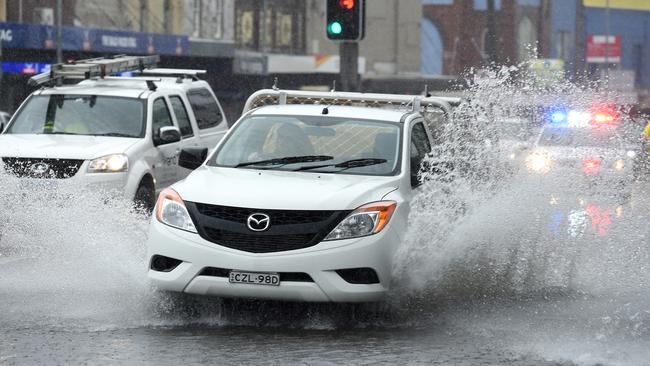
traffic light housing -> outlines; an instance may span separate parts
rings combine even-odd
[[[332,40],[347,41],[358,41],[364,38],[365,24],[365,0],[327,0],[327,8],[326,31],[327,37]]]

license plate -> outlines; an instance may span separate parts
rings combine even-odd
[[[231,283],[250,284],[257,285],[280,286],[280,275],[273,273],[255,273],[247,272],[231,271],[229,275],[229,282]]]
[[[39,179],[25,178],[21,178],[19,182],[19,186],[21,190],[36,191],[54,191],[59,188],[58,181],[51,179]]]

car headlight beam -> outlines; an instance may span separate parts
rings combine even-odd
[[[526,164],[529,170],[539,173],[545,173],[549,171],[551,167],[551,161],[549,157],[544,154],[537,153],[529,156],[526,161]]]
[[[128,171],[129,164],[127,155],[122,154],[113,154],[91,160],[88,166],[88,173],[109,173],[124,172]]]
[[[624,170],[625,166],[625,161],[621,159],[619,160],[617,160],[614,164],[614,168],[615,170],[620,171]]]
[[[381,201],[364,205],[356,209],[337,225],[335,229],[330,232],[324,240],[324,241],[346,239],[361,237],[375,234],[381,232],[389,222],[396,207],[396,202],[392,201]]]
[[[161,192],[156,206],[156,210],[155,214],[158,221],[166,225],[182,230],[194,233],[197,233],[196,228],[182,199],[178,193],[172,189],[168,188]]]

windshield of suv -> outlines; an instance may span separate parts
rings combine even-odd
[[[33,96],[20,111],[15,120],[8,129],[6,133],[15,134],[56,134],[128,137],[138,138],[143,137],[145,132],[144,103],[138,99],[90,95],[69,95],[55,94],[57,95]]]
[[[553,146],[576,147],[611,147],[613,146],[620,147],[621,142],[617,134],[610,130],[592,129],[552,128],[548,128],[543,131],[539,141],[539,146]]]
[[[399,123],[326,117],[280,116],[253,116],[240,121],[236,128],[225,142],[209,164],[213,166],[259,169],[267,169],[373,175],[394,175],[398,168],[401,129]]]

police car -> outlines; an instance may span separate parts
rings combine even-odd
[[[44,87],[31,94],[19,108],[0,137],[0,155],[6,171],[27,179],[49,180],[52,187],[64,180],[76,186],[105,191],[135,200],[146,208],[153,208],[157,192],[186,176],[190,172],[177,164],[178,155],[182,148],[193,147],[213,149],[227,131],[228,125],[220,104],[207,82],[198,79],[201,70],[153,69],[159,57],[122,56],[110,59],[93,59],[54,65],[51,72],[36,76],[30,81]],[[110,77],[111,74],[138,71],[139,77]],[[77,79],[83,79],[74,85],[56,86]]]
[[[434,144],[427,125],[425,114],[441,118],[449,113],[449,102],[441,98],[426,98],[398,95],[277,90],[263,90],[249,97],[244,113],[212,154],[205,149],[183,149],[179,164],[195,170],[184,180],[163,191],[158,200],[150,226],[148,242],[149,278],[160,290],[203,295],[323,302],[359,302],[380,300],[388,291],[391,280],[393,254],[406,233],[410,203],[421,187],[419,176],[421,163]],[[437,113],[423,113],[436,108]]]
[[[633,164],[636,153],[633,146],[623,138],[618,120],[611,118],[606,118],[598,114],[592,114],[585,112],[573,112],[566,121],[545,124],[537,138],[533,149],[525,160],[526,169],[533,174],[574,179],[576,183],[583,182],[591,183],[602,182],[611,187],[622,188],[627,187],[632,180],[633,174]]]

